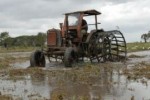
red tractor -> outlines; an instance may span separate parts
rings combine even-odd
[[[32,53],[30,60],[31,66],[45,66],[45,56],[47,56],[50,62],[53,59],[58,59],[62,60],[62,61],[66,67],[73,66],[71,65],[81,60],[84,61],[84,56],[92,62],[95,61],[99,62],[110,61],[117,61],[121,59],[125,59],[127,51],[126,50],[126,43],[125,39],[123,35],[120,31],[117,30],[105,31],[102,29],[98,29],[98,24],[101,24],[97,22],[97,16],[101,14],[101,13],[95,10],[87,10],[85,11],[79,11],[75,12],[67,13],[65,15],[64,23],[60,23],[60,29],[49,29],[47,32],[47,48],[44,50],[38,50]],[[87,24],[87,23],[84,19],[85,17],[89,17],[90,16],[94,16],[95,21],[91,24]],[[88,33],[88,26],[93,24],[95,28],[93,29]]]

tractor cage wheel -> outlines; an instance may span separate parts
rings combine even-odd
[[[126,47],[126,43],[125,39],[123,35],[120,31],[116,30],[111,30],[113,31],[106,31],[102,32],[96,31],[93,33],[92,34],[90,38],[88,44],[89,42],[88,51],[89,57],[91,61],[91,62],[95,60],[99,61],[97,62],[103,61],[101,62],[110,61],[117,61],[121,60],[126,59],[126,54],[127,52]]]

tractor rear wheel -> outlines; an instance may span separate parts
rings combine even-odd
[[[67,48],[64,54],[64,61],[65,67],[72,67],[72,66],[74,62],[75,60],[76,62],[76,54],[72,47],[68,47],[70,48]]]
[[[46,64],[45,59],[45,57],[43,52],[39,50],[37,50],[31,54],[30,59],[30,66],[33,67],[45,67],[45,62]]]

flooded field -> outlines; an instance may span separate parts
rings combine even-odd
[[[88,62],[84,63],[78,63],[75,67],[71,68],[65,68],[61,62],[55,62],[49,63],[48,60],[45,68],[30,68],[29,63],[28,56],[31,54],[29,53],[0,54],[2,60],[6,57],[14,61],[9,61],[9,67],[1,69],[0,74],[0,100],[150,100],[150,62],[149,64],[150,58],[150,51],[144,51],[140,52],[128,53],[129,59],[125,62],[118,62],[94,63],[92,64]]]

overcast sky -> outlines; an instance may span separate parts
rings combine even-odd
[[[64,15],[63,14],[67,12],[82,10],[95,9],[101,12],[103,14],[99,17],[98,21],[102,23],[101,24],[98,28],[103,28],[105,31],[110,30],[117,29],[118,26],[120,30],[121,30],[125,37],[128,43],[129,42],[141,41],[140,37],[142,33],[147,33],[150,29],[150,0],[0,0],[0,32],[6,31],[13,37],[23,35],[34,35],[38,33],[39,32],[45,32],[50,28],[58,28],[60,22],[63,22]]]

